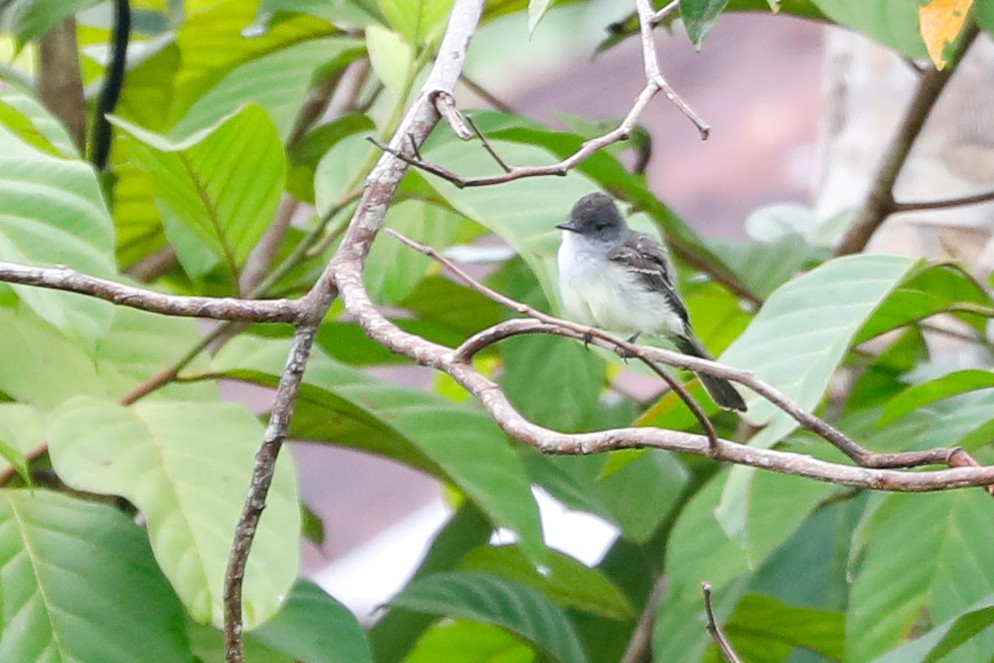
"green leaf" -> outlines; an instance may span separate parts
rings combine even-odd
[[[516,546],[484,546],[468,554],[460,563],[460,570],[498,575],[538,590],[557,605],[577,609],[614,620],[627,620],[635,617],[634,609],[627,597],[599,570],[590,568],[566,554],[551,550],[546,566],[539,572]]]
[[[107,385],[99,378],[92,358],[80,347],[28,310],[16,312],[0,306],[0,345],[3,349],[3,359],[0,363],[0,392],[14,400],[46,410],[53,408],[68,398],[81,393],[109,395]]]
[[[719,14],[723,11],[728,3],[728,0],[680,0],[680,16],[684,24],[690,39],[696,49],[700,49],[705,38],[710,31]]]
[[[763,242],[723,242],[715,239],[710,242],[711,246],[725,261],[747,287],[759,297],[765,298],[800,272],[821,253],[817,248],[813,247],[798,234],[787,234],[769,243]],[[765,260],[770,255],[776,255],[778,260]],[[695,330],[698,326],[695,316]]]
[[[966,612],[937,626],[921,637],[874,660],[873,663],[936,663],[958,647],[994,623],[994,595],[989,595],[979,601]]]
[[[853,582],[846,631],[846,660],[871,660],[910,635],[925,610],[935,624],[957,617],[994,591],[994,533],[989,526],[990,498],[981,490],[963,490],[936,494],[888,496],[882,507],[875,511],[868,526],[870,534],[861,565]],[[994,634],[988,633],[967,642],[945,661],[985,661],[994,647]]]
[[[833,260],[786,284],[773,293],[746,330],[721,356],[721,362],[751,371],[810,411],[820,402],[832,376],[845,355],[856,333],[872,313],[901,282],[915,263],[909,258],[880,255],[857,255]],[[753,425],[768,425],[750,444],[769,447],[798,426],[794,420],[765,400],[751,394],[745,394],[749,411],[745,416]]]
[[[58,157],[79,157],[78,151],[67,131],[63,126],[39,101],[29,94],[13,86],[0,89],[0,123],[26,143],[46,154]]]
[[[605,362],[595,354],[584,349],[580,344],[552,336],[531,335],[507,340],[499,345],[505,371],[500,381],[511,403],[528,419],[540,425],[568,432],[579,432],[592,417],[599,406],[599,395],[605,384]],[[542,365],[557,368],[553,370],[536,372],[535,368]]]
[[[109,663],[129,663],[145,661],[189,663],[190,657],[183,626],[183,609],[156,566],[143,531],[122,514],[109,506],[91,504],[45,490],[0,490],[0,583],[3,587],[2,626],[0,630],[0,661],[99,661]]]
[[[674,454],[660,450],[651,450],[639,455],[619,469],[598,480],[596,494],[607,506],[625,537],[640,543],[647,542],[678,504],[689,477],[688,471]]]
[[[170,132],[173,137],[189,136],[199,130],[210,127],[245,104],[254,103],[263,107],[269,114],[283,140],[289,136],[294,121],[312,83],[317,76],[326,77],[343,68],[357,57],[364,53],[362,42],[354,38],[333,37],[307,41],[258,58],[235,68],[196,101],[183,118]]]
[[[222,584],[235,526],[239,518],[263,430],[256,418],[245,408],[236,404],[157,401],[126,407],[90,398],[78,398],[63,405],[52,417],[49,426],[50,455],[56,471],[65,482],[76,489],[126,497],[147,516],[150,541],[156,558],[194,619],[219,625],[223,622]],[[289,541],[295,547],[301,530],[295,474],[291,459],[284,455],[279,464],[248,562],[244,593],[244,619],[249,629],[275,613],[297,575],[297,555],[285,552]]]
[[[126,131],[129,152],[152,176],[168,236],[175,243],[180,261],[192,277],[202,276],[220,260],[234,279],[269,224],[278,204],[284,181],[286,161],[276,129],[266,112],[259,106],[249,105],[212,127],[177,143],[119,119],[114,122]],[[177,241],[181,233],[193,237],[183,242]]]
[[[452,6],[452,0],[377,0],[378,5],[392,28],[403,37],[407,42],[416,47],[439,38],[445,26],[445,21]]]
[[[585,663],[587,659],[574,628],[563,611],[545,600],[538,592],[526,586],[491,575],[476,573],[437,573],[416,579],[391,601],[392,605],[416,611],[460,619],[468,619],[502,626],[531,642],[562,663]]]
[[[875,2],[866,2],[862,0],[812,0],[817,7],[832,20],[903,54],[913,58],[926,58],[927,53],[919,31],[918,8],[921,3],[917,0],[879,0]]]
[[[369,25],[366,30],[366,46],[372,67],[378,78],[391,93],[397,97],[406,97],[408,80],[414,63],[415,49],[397,33],[377,25]]]
[[[385,234],[375,241],[369,253],[364,271],[365,280],[370,297],[378,303],[398,305],[413,292],[418,283],[431,271],[437,269],[437,264],[431,258],[409,248],[395,238]],[[417,200],[407,200],[390,206],[385,217],[385,225],[416,241],[441,249],[453,241],[458,233],[463,220],[460,216],[440,207]]]
[[[244,31],[255,21],[258,3],[241,0],[224,0],[203,5],[207,8],[189,12],[178,31],[176,41],[181,53],[181,67],[177,70],[170,100],[170,117],[174,121],[183,116],[193,103],[235,67],[256,58],[306,40],[337,34],[337,29],[325,20],[311,16],[299,15],[277,23],[263,34],[247,38]]]
[[[380,13],[375,0],[352,0],[348,2],[329,2],[325,0],[263,0],[259,4],[258,15],[254,23],[248,30],[255,35],[264,34],[281,21],[294,14],[303,14],[319,17],[338,25],[363,28],[373,22],[385,22],[385,18]]]
[[[365,633],[352,613],[314,584],[303,580],[298,580],[280,611],[270,620],[250,633],[250,637],[263,643],[274,650],[290,655],[294,660],[304,663],[372,663],[372,657]]]
[[[463,621],[440,622],[427,631],[419,641],[415,649],[404,659],[404,663],[437,663],[441,661],[448,663],[535,663],[535,654],[531,647],[521,642],[518,638],[499,627],[483,623]]]
[[[82,9],[98,4],[99,0],[60,0],[60,2],[48,2],[44,0],[8,0],[0,4],[0,31],[13,33],[17,37],[18,48],[42,35],[59,23]]]
[[[522,547],[533,561],[543,563],[546,552],[542,539],[537,510],[522,463],[508,446],[504,435],[489,416],[470,402],[456,403],[436,395],[383,382],[315,352],[308,363],[298,413],[306,400],[324,409],[322,418],[311,417],[306,437],[367,449],[383,454],[400,443],[405,454],[416,449],[422,467],[437,468],[484,511],[495,523],[519,533]],[[272,384],[283,371],[287,350],[286,342],[267,342],[242,337],[226,345],[215,359],[214,370],[222,375]],[[301,435],[294,421],[293,436]]]
[[[974,4],[974,15],[979,26],[990,35],[994,36],[994,0],[977,0]]]
[[[723,627],[731,642],[738,646],[739,652],[743,651],[747,641],[752,640],[760,650],[785,644],[791,648],[800,647],[819,654],[831,660],[842,660],[845,640],[845,615],[841,612],[788,605],[774,597],[757,594],[748,594],[739,602],[732,617]]]
[[[57,158],[36,150],[12,135],[4,135],[0,127],[0,195],[4,202],[0,217],[0,260],[18,264],[45,267],[65,265],[92,276],[114,278],[113,226],[94,172],[89,165],[79,161]],[[102,300],[54,290],[20,285],[11,285],[19,297],[38,314],[60,329],[90,345],[106,331],[114,314],[114,305]]]
[[[0,472],[6,472],[11,466],[29,486],[32,482],[29,471],[26,453],[44,448],[45,439],[44,420],[40,413],[33,407],[18,403],[0,403],[0,465]]]
[[[953,372],[938,379],[911,386],[888,403],[880,420],[881,426],[933,402],[971,391],[994,387],[994,373],[986,370],[974,369]]]

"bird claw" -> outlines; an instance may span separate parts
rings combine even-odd
[[[593,340],[593,336],[590,331],[586,331],[583,335],[583,340],[584,348],[588,350],[589,343]]]

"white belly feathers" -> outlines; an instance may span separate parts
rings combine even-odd
[[[557,255],[560,274],[560,290],[564,305],[569,315],[579,322],[626,335],[635,333],[658,334],[683,333],[683,323],[679,316],[671,310],[664,294],[649,291],[636,276],[629,273],[621,265],[606,260],[605,256],[593,254],[585,242],[577,242],[574,232],[563,232],[562,247]]]

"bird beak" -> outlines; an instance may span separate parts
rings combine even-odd
[[[576,227],[573,222],[572,217],[566,221],[555,226],[557,228],[566,231],[574,232],[578,232]]]

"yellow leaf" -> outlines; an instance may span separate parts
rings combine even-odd
[[[946,64],[945,49],[950,43],[954,42],[961,32],[974,0],[931,0],[919,8],[919,15],[920,31],[930,58],[938,69],[943,69]]]

